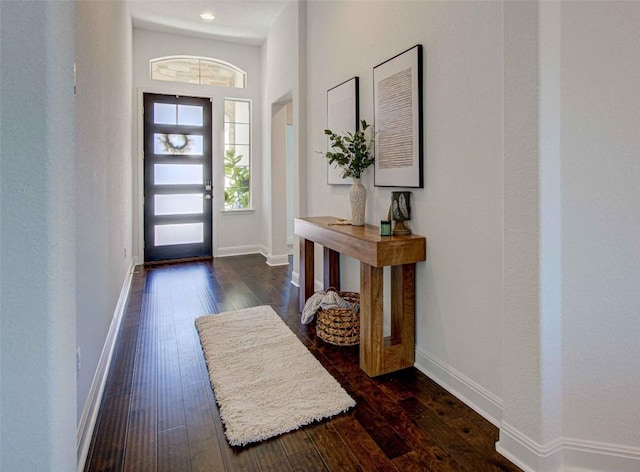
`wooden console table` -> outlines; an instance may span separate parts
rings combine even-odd
[[[426,260],[426,238],[417,235],[397,236],[379,236],[379,227],[368,225],[363,226],[333,225],[339,218],[324,216],[316,217],[295,218],[294,231],[300,238],[300,269],[299,274],[300,290],[299,307],[302,312],[306,301],[314,292],[314,242],[324,246],[324,287],[340,288],[339,252],[360,261],[360,368],[371,377],[413,366],[415,361],[415,263]],[[391,266],[391,338],[385,339],[383,333],[383,266]]]

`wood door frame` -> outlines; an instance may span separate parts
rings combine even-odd
[[[215,124],[217,119],[215,107],[219,105],[215,97],[211,95],[194,93],[182,90],[178,88],[170,90],[148,87],[137,87],[136,92],[136,100],[135,121],[137,134],[134,145],[135,147],[133,169],[134,194],[133,227],[134,251],[134,264],[136,265],[144,263],[144,174],[144,94],[179,95],[197,98],[208,99],[212,101],[212,151],[211,162],[213,178],[212,226],[211,233],[212,253],[214,257],[217,253],[217,233],[216,229],[219,222],[218,216],[220,212],[219,204],[222,194],[222,202],[225,197],[216,184],[216,170],[214,158],[218,139]]]

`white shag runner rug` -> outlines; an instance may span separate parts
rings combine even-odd
[[[285,324],[270,306],[260,306],[237,311],[200,317],[195,321],[207,364],[210,377],[229,444],[233,446],[242,446],[294,430],[304,425],[339,414],[355,406],[355,402]]]

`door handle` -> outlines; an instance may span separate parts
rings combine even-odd
[[[212,198],[213,197],[209,194],[205,194],[207,195],[204,195],[204,198],[208,200],[211,200]]]

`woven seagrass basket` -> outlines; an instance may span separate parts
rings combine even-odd
[[[317,312],[316,333],[322,340],[328,343],[341,346],[350,346],[359,344],[360,338],[359,293],[350,292],[343,292],[337,291],[338,295],[353,306],[350,308],[339,308],[321,309]]]

